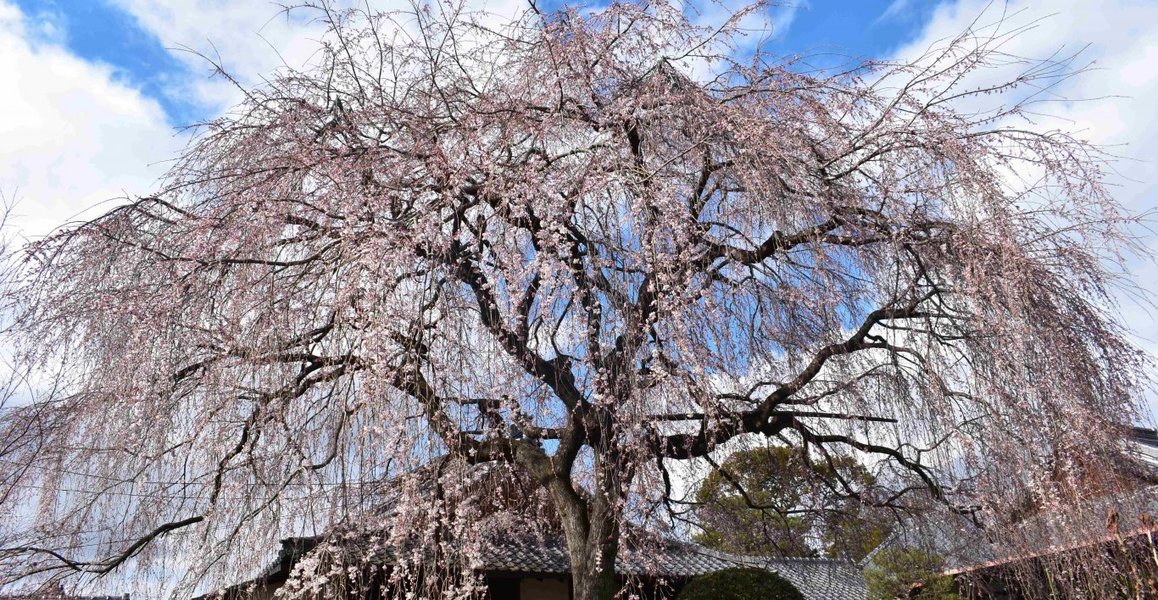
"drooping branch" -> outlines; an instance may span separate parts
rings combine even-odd
[[[38,554],[48,555],[58,560],[61,565],[48,568],[63,569],[97,575],[104,575],[113,571],[142,551],[147,545],[171,532],[203,522],[206,518],[200,515],[162,524],[143,536],[137,538],[120,553],[99,561],[90,561],[74,560],[51,548],[30,546],[5,548],[0,549],[0,556],[13,557],[34,556]]]

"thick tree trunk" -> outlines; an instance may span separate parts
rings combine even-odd
[[[618,483],[613,476],[609,477],[602,476],[597,465],[596,487],[597,491],[590,499],[576,492],[569,480],[557,479],[548,486],[554,498],[557,510],[562,522],[571,567],[573,600],[611,600],[619,590],[614,567],[619,547]]]
[[[618,530],[613,516],[606,515],[599,519],[600,523],[590,523],[586,536],[574,535],[567,531],[567,543],[572,572],[573,600],[611,600],[618,590],[614,567],[618,546]]]

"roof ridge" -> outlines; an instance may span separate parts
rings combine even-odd
[[[857,562],[849,559],[828,557],[795,557],[785,556],[781,557],[775,556],[745,555],[736,555],[746,559],[779,562],[799,562],[822,563],[845,564],[852,566],[859,566]]]
[[[901,534],[901,527],[895,526],[889,530],[889,534],[859,561],[855,564],[859,567],[863,569],[867,567],[877,556],[883,552],[886,547],[898,539]]]
[[[690,546],[695,550],[721,559],[739,563],[752,562],[798,562],[844,564],[854,567],[861,567],[858,563],[849,559],[826,557],[804,557],[770,556],[743,554],[732,553],[707,547],[694,542],[675,541]]]

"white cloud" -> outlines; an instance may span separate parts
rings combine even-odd
[[[893,0],[873,23],[877,23],[891,19],[900,15],[909,7],[910,0]]]
[[[148,193],[166,166],[161,162],[174,156],[182,143],[167,122],[163,109],[152,99],[116,80],[111,67],[80,60],[44,34],[46,24],[22,14],[16,7],[0,0],[0,80],[5,82],[6,92],[0,95],[0,198],[7,202],[16,201],[16,224],[28,235],[41,234],[97,204],[120,196]]]
[[[807,0],[773,3],[769,6],[761,6],[759,10],[749,12],[732,25],[738,34],[728,40],[728,48],[712,48],[713,52],[724,51],[735,57],[749,56],[763,45],[772,40],[784,37],[791,26],[799,10],[808,7]],[[714,2],[704,2],[696,0],[676,0],[675,5],[680,8],[692,24],[710,31],[720,29],[738,12],[752,4],[743,0],[722,0]],[[714,79],[725,65],[718,61],[705,56],[693,55],[682,58],[678,63],[692,78],[702,81]]]
[[[926,28],[914,39],[891,54],[899,58],[918,56],[936,42],[958,35],[980,16],[979,24],[993,23],[1005,13],[1009,21],[1001,28],[1006,31],[1018,26],[1030,27],[1002,47],[1003,52],[1032,59],[1049,57],[1061,48],[1063,56],[1081,50],[1076,65],[1092,62],[1092,69],[1066,81],[1052,91],[1058,99],[1037,108],[1043,114],[1036,125],[1043,128],[1064,128],[1105,147],[1123,158],[1113,165],[1117,172],[1108,180],[1117,199],[1135,214],[1158,209],[1158,110],[1153,109],[1158,98],[1158,3],[1142,0],[1110,0],[1103,2],[1070,2],[1059,12],[1057,3],[1041,0],[1013,0],[1005,4],[988,0],[958,0],[939,4]],[[1158,357],[1158,324],[1148,303],[1158,297],[1158,267],[1153,260],[1135,259],[1128,265],[1141,290],[1121,294],[1123,321],[1141,347]],[[1152,231],[1139,231],[1152,252],[1158,252],[1158,236]],[[1158,408],[1158,398],[1151,398],[1151,412]]]
[[[1013,0],[1003,7],[988,0],[959,0],[941,4],[934,13],[931,21],[917,38],[892,53],[899,58],[916,56],[935,43],[959,34],[981,15],[980,23],[995,22],[1003,11],[1011,17],[1002,30],[1009,30],[1016,26],[1031,25],[1026,31],[1002,46],[1003,52],[1032,59],[1049,57],[1060,49],[1063,56],[1084,48],[1074,65],[1092,62],[1093,69],[1070,80],[1054,90],[1059,99],[1042,110],[1054,118],[1044,120],[1042,126],[1068,128],[1097,143],[1120,148],[1119,155],[1147,160],[1140,165],[1125,165],[1133,182],[1119,181],[1124,187],[1118,197],[1125,204],[1133,208],[1153,207],[1156,169],[1150,158],[1158,147],[1158,114],[1153,108],[1158,88],[1158,3],[1115,0],[1097,3],[1074,3],[1062,12],[1054,12],[1056,4],[1034,0]]]
[[[198,75],[210,75],[212,67],[204,57],[220,61],[230,75],[246,86],[253,86],[283,67],[298,69],[316,63],[321,41],[326,32],[322,12],[302,8],[286,11],[281,6],[294,4],[258,0],[112,0],[114,4],[134,17],[143,29],[156,37],[168,48],[190,50],[174,52]],[[217,112],[222,112],[242,101],[242,94],[229,82],[221,78],[197,77],[176,93],[191,93],[193,98]],[[329,0],[337,12],[346,7],[388,12],[414,10],[409,0]],[[522,0],[476,1],[466,2],[470,10],[485,10],[491,15],[512,16],[528,7]]]
[[[228,72],[246,85],[251,85],[285,65],[298,68],[308,64],[318,48],[317,42],[325,31],[324,27],[305,11],[282,11],[277,3],[264,1],[206,0],[111,0],[114,5],[132,15],[143,29],[156,37],[179,58],[192,68],[195,77],[174,92],[180,94],[191,94],[195,100],[217,112],[224,111],[241,100],[242,96],[229,82],[221,78],[209,79],[213,67],[203,56],[221,61]]]

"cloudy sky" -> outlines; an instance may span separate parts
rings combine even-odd
[[[0,175],[0,200],[16,204],[16,223],[31,237],[73,218],[107,208],[119,198],[147,193],[188,138],[182,127],[218,114],[236,101],[239,93],[225,80],[213,77],[206,55],[219,61],[244,83],[252,84],[282,64],[299,65],[310,59],[320,31],[301,15],[279,13],[278,5],[268,0],[0,0]],[[942,0],[805,0],[770,10],[776,28],[769,44],[773,51],[827,64],[846,59],[903,57],[916,54],[938,40],[959,32],[980,16],[991,21],[1005,13],[1017,24],[1035,24],[1007,50],[1033,58],[1082,49],[1081,59],[1095,68],[1058,91],[1065,99],[1048,107],[1053,116],[1042,124],[1070,128],[1122,155],[1114,181],[1120,201],[1135,212],[1158,208],[1158,109],[1158,3],[1151,0]],[[1150,309],[1127,298],[1122,307],[1124,319],[1145,348],[1158,352],[1158,327]],[[1158,269],[1152,261],[1135,260],[1132,269],[1145,297],[1158,297]],[[489,10],[507,12],[519,2],[485,3]],[[1158,253],[1158,234],[1142,232],[1148,245]],[[372,6],[390,7],[386,1],[368,0]]]

